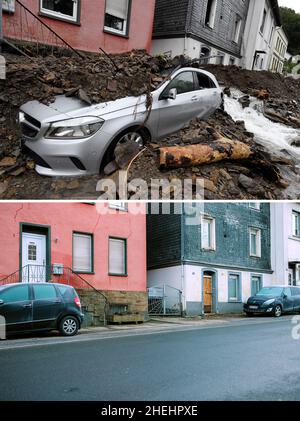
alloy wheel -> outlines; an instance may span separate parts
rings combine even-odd
[[[130,133],[126,133],[119,141],[119,143],[135,142],[136,143],[141,147],[143,146],[144,142],[143,138],[140,133],[136,132],[128,132]]]
[[[74,333],[77,329],[77,325],[75,320],[70,318],[71,319],[66,319],[63,324],[63,331],[66,333],[64,334],[70,335],[74,334]]]
[[[280,317],[282,315],[282,311],[280,306],[278,304],[275,308],[274,313],[275,317]]]

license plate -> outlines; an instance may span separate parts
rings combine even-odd
[[[249,306],[250,309],[254,310],[258,309],[258,306]]]

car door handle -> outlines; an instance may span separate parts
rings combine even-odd
[[[32,304],[27,304],[22,306],[24,307],[22,308],[31,308],[32,306]]]
[[[60,304],[62,302],[59,300],[57,300],[52,302],[55,304]]]
[[[198,101],[199,97],[197,96],[193,96],[191,99],[192,102],[194,102]]]

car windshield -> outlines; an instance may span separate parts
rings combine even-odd
[[[265,296],[280,297],[283,292],[283,288],[281,287],[264,287],[255,295],[260,296]]]

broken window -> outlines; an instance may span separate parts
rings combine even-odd
[[[49,16],[59,18],[70,21],[74,22],[78,22],[79,12],[79,0],[40,0],[40,12]]]
[[[130,0],[106,0],[105,13],[105,18],[104,29],[110,31],[114,32],[121,35],[126,35],[128,32],[129,10],[130,6]]]
[[[241,27],[242,23],[242,19],[237,15],[236,14],[235,27],[234,32],[234,36],[233,41],[236,43],[238,43],[240,38]]]
[[[206,13],[205,24],[211,28],[214,28],[215,20],[216,16],[217,4],[217,0],[208,0],[207,5]]]

